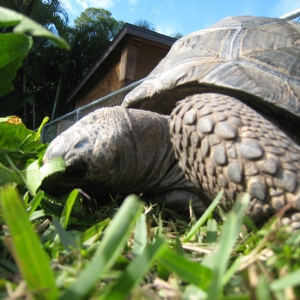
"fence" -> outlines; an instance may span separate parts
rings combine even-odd
[[[142,79],[129,85],[112,93],[92,102],[73,111],[69,113],[46,124],[43,129],[42,134],[42,142],[47,143],[51,142],[56,136],[70,127],[76,122],[83,117],[93,111],[99,108],[117,106],[121,104],[123,100],[127,93],[128,93],[141,83],[145,79]]]
[[[42,142],[47,143],[51,142],[56,136],[71,126],[80,119],[91,112],[99,108],[104,107],[108,107],[120,105],[127,93],[128,93],[141,83],[142,83],[144,79],[138,81],[99,99],[94,101],[91,103],[79,108],[74,111],[52,121],[45,125],[43,129],[42,136]],[[290,20],[300,17],[300,8],[291,12],[280,17],[281,19],[285,19]]]

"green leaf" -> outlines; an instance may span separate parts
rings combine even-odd
[[[2,186],[6,184],[7,183],[14,183],[23,184],[23,180],[22,179],[16,172],[12,171],[7,168],[2,164],[0,162],[0,186]]]
[[[0,68],[3,68],[8,65],[17,62],[18,67],[20,66],[23,59],[25,58],[29,51],[32,45],[32,39],[29,37],[25,36],[22,34],[5,33],[7,34],[0,34],[0,40],[1,44],[0,45],[1,49],[0,64]],[[12,79],[14,78],[9,78]]]
[[[135,231],[134,233],[134,237],[133,252],[135,256],[141,255],[145,248],[147,243],[147,231],[146,218],[145,214],[142,213],[136,223]]]
[[[158,262],[174,272],[187,282],[195,285],[205,291],[206,291],[212,279],[212,271],[207,267],[195,262],[191,261],[187,259],[183,256],[177,253],[172,252],[172,251],[168,249],[158,258]]]
[[[49,176],[54,173],[60,172],[64,172],[66,167],[66,163],[65,162],[62,158],[59,157],[52,160],[47,164],[40,167],[39,162],[39,160],[37,160],[32,163],[25,169],[19,172],[22,174],[22,175],[25,181],[27,187],[31,195],[35,195],[42,182],[44,178]]]
[[[37,158],[45,151],[46,147],[45,145],[40,143],[40,141],[36,139],[36,133],[26,128],[24,124],[12,124],[4,122],[0,122],[0,162],[5,165],[8,163],[6,157],[5,159],[5,154],[9,156],[13,163],[17,165],[21,169],[25,168],[30,158],[35,159]]]
[[[61,300],[67,300],[71,299],[73,300],[82,299],[89,294],[100,276],[109,270],[110,267],[114,264],[127,240],[128,235],[140,212],[141,206],[136,196],[132,195],[127,197],[122,205],[116,214],[114,218],[105,231],[104,236],[93,258],[88,266],[82,271],[64,294],[62,295]]]
[[[12,82],[16,75],[16,71],[21,65],[23,60],[27,55],[32,45],[32,38],[21,34],[8,33],[6,34],[0,34],[0,97],[6,94],[14,89]],[[0,16],[1,19],[1,13]]]
[[[23,15],[9,9],[3,8],[5,7],[0,7],[0,27],[16,26],[13,31],[15,33],[25,33],[29,34],[33,36],[40,36],[45,37],[49,39],[54,42],[57,46],[63,49],[69,50],[70,48],[69,44],[63,39],[54,35],[54,34],[29,18]]]
[[[36,292],[36,299],[57,299],[58,295],[58,290],[55,284],[55,278],[50,266],[49,258],[43,250],[39,240],[30,223],[23,204],[15,188],[7,186],[1,191],[0,200],[4,220],[8,227],[12,240],[14,258],[24,279],[25,279],[29,288],[32,292]]]
[[[102,294],[99,299],[104,299],[121,300],[127,297],[132,289],[141,281],[143,277],[146,273],[152,266],[154,262],[163,252],[166,248],[167,244],[165,240],[161,237],[158,237],[154,243],[132,262],[128,265],[122,274],[114,285],[108,287]]]

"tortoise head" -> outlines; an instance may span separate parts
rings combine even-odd
[[[45,165],[55,158],[61,157],[65,161],[66,165],[65,172],[58,172],[44,179],[42,186],[43,189],[53,195],[60,195],[68,192],[76,188],[81,188],[91,196],[97,195],[101,192],[105,192],[112,186],[116,176],[115,170],[117,151],[116,139],[110,129],[107,125],[95,122],[95,117],[98,116],[94,113],[84,118],[65,131],[53,140],[47,149],[43,159]]]

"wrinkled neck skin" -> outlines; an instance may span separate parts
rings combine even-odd
[[[173,189],[185,189],[192,188],[192,184],[187,181],[182,170],[180,169],[174,153],[170,138],[169,129],[169,117],[163,116],[152,112],[140,110],[130,109],[118,108],[122,113],[130,129],[131,137],[131,142],[130,147],[124,147],[120,144],[122,150],[123,160],[124,184],[122,188],[126,192],[158,193]],[[125,136],[124,132],[120,132],[120,136]],[[127,178],[126,174],[130,174]]]
[[[179,189],[193,191],[193,185],[187,181],[175,158],[169,135],[169,122],[168,117],[159,115],[155,113],[141,110],[127,109],[120,107],[112,107],[98,110],[90,114],[82,119],[55,139],[47,149],[44,159],[44,164],[56,157],[62,157],[66,162],[68,167],[65,173],[46,179],[43,183],[42,187],[51,194],[60,194],[68,192],[75,188],[80,188],[94,198],[109,193],[151,193],[156,194],[170,190]]]

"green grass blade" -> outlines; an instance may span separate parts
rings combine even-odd
[[[58,220],[54,217],[53,217],[52,221],[55,228],[59,236],[60,241],[61,243],[67,251],[70,251],[76,248],[76,246],[72,239],[71,239],[69,235],[66,231],[62,226]],[[59,244],[59,240],[55,242],[58,244]],[[58,238],[57,236],[56,238]]]
[[[288,287],[292,287],[298,285],[300,285],[300,269],[299,269],[295,271],[282,278],[276,280],[271,283],[270,286],[271,290],[275,291],[273,292],[278,291],[284,289]]]
[[[208,299],[216,299],[220,296],[222,289],[222,276],[224,275],[232,249],[235,243],[241,226],[243,221],[243,217],[250,200],[249,194],[244,194],[241,201],[236,202],[233,208],[229,214],[222,228],[220,236],[220,241],[216,245],[213,252],[206,256],[203,261],[203,265],[204,265],[213,269],[213,278],[212,283],[209,289],[208,295]]]
[[[232,264],[225,273],[222,278],[222,285],[225,286],[236,272],[237,272],[239,268],[243,258],[243,256],[239,256]]]
[[[136,223],[136,225],[134,233],[134,237],[133,252],[135,256],[141,255],[145,248],[147,243],[147,231],[146,218],[145,214],[142,213]]]
[[[12,239],[12,243],[14,251],[14,257],[21,273],[23,277],[26,281],[29,288],[32,292],[37,291],[36,298],[39,299],[56,299],[58,296],[58,290],[55,284],[54,275],[50,267],[48,256],[42,249],[39,239],[33,229],[28,219],[28,215],[16,190],[12,186],[7,186],[2,190],[0,200],[4,220],[8,227]]]
[[[93,242],[94,242],[98,239],[104,228],[108,225],[111,220],[112,219],[108,218],[107,219],[92,226],[83,232],[80,237],[82,243],[86,242],[88,240],[93,237],[94,237]]]
[[[43,191],[39,191],[36,195],[32,200],[30,203],[30,207],[31,206],[28,215],[29,213],[29,219],[32,215],[36,210],[43,198],[44,194],[44,192]]]
[[[76,200],[79,193],[80,192],[76,189],[70,193],[70,194],[66,202],[66,206],[65,204],[60,220],[60,224],[64,227],[62,228],[66,228],[68,224],[69,219],[73,206]]]
[[[152,266],[154,262],[161,254],[165,250],[167,245],[166,241],[162,237],[158,237],[155,242],[155,243],[150,246],[139,256],[132,262],[130,263],[114,285],[106,289],[99,299],[100,300],[108,299],[115,300],[121,300],[126,298],[129,294],[132,289],[141,281],[143,277],[146,273]]]
[[[212,278],[212,273],[210,269],[198,263],[191,261],[187,259],[183,256],[172,251],[167,249],[162,256],[158,258],[158,262],[168,269],[173,271],[183,279],[189,283],[191,283],[204,290],[207,289]]]
[[[211,246],[212,248],[217,241],[217,234],[218,232],[217,227],[217,223],[215,219],[209,219],[207,222],[207,232],[205,242],[209,244],[210,248]]]
[[[95,254],[90,263],[78,276],[66,292],[62,295],[61,300],[67,300],[71,299],[73,300],[82,299],[88,295],[100,276],[107,271],[114,264],[127,240],[129,232],[130,232],[141,210],[141,205],[136,196],[132,195],[127,197],[117,213],[105,231],[104,236]]]
[[[213,212],[220,201],[222,197],[223,193],[223,191],[220,191],[214,200],[201,217],[194,225],[190,230],[187,235],[184,239],[184,242],[188,242],[195,234],[199,229],[206,221],[209,215]]]
[[[259,275],[258,278],[258,283],[256,287],[255,288],[255,295],[257,300],[272,300],[274,299],[271,294],[270,291],[268,281],[263,275]]]
[[[34,211],[30,217],[29,220],[32,221],[42,217],[45,217],[46,216],[43,210],[36,210],[38,211]]]

